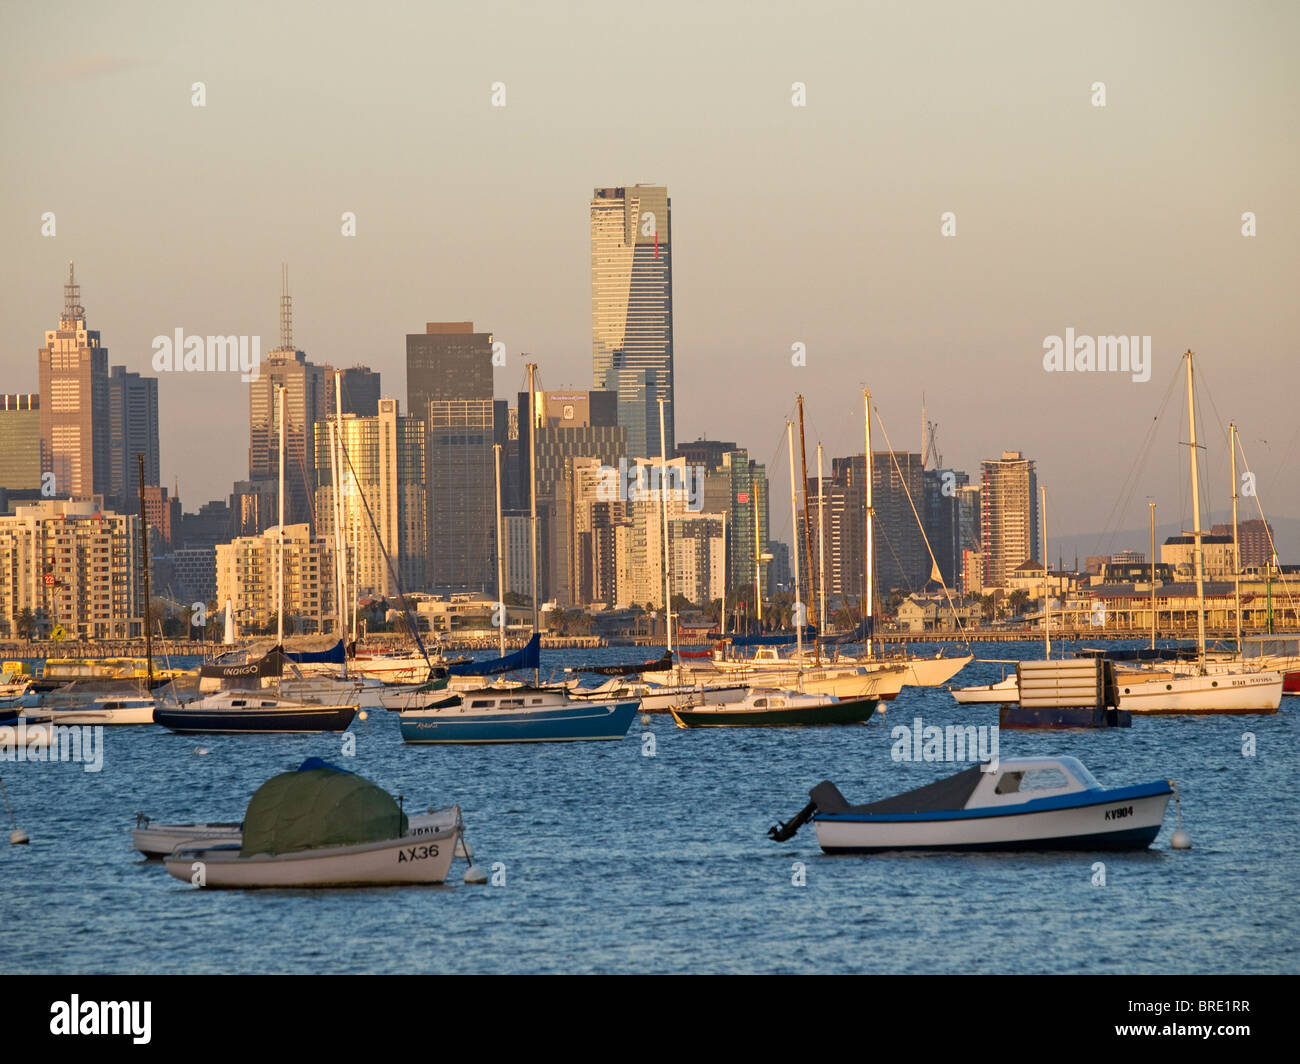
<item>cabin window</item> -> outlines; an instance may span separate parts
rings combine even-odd
[[[489,708],[494,704],[492,700],[479,699],[471,701],[471,708]]]
[[[531,700],[533,705],[538,705],[542,703],[542,698],[535,698]]]
[[[232,707],[241,708],[246,706],[246,702],[243,700],[233,700],[232,703]]]
[[[1017,772],[1004,773],[995,788],[995,794],[1025,793],[1031,791],[1058,790],[1067,787],[1069,782],[1064,773],[1059,768],[1041,768]]]
[[[766,708],[768,701],[766,698],[759,698],[761,699],[756,699],[754,704],[756,708]]]
[[[522,698],[503,699],[505,698],[499,700],[499,705],[503,707],[508,706],[523,706],[526,701]]]
[[[783,708],[785,704],[783,699],[773,698],[768,701],[769,708]]]

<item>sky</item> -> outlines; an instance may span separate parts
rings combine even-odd
[[[405,401],[404,336],[432,320],[470,320],[508,345],[496,395],[518,392],[529,353],[545,388],[591,387],[589,195],[597,185],[666,184],[672,199],[677,437],[735,440],[773,469],[773,534],[789,539],[784,421],[805,395],[809,446],[821,440],[829,457],[862,451],[861,388],[867,387],[894,448],[920,450],[923,396],[944,464],[978,475],[978,462],[1015,449],[1035,459],[1048,495],[1048,534],[1095,534],[1098,546],[1146,548],[1113,533],[1146,528],[1149,497],[1163,527],[1191,526],[1181,352],[1196,351],[1207,507],[1219,519],[1230,501],[1226,422],[1236,419],[1264,512],[1276,520],[1300,517],[1298,168],[1300,160],[1300,6],[1288,3],[678,3],[557,3],[5,5],[0,12],[0,321],[5,392],[35,391],[42,333],[57,324],[68,260],[75,260],[90,327],[100,331],[112,363],[149,373],[153,337],[171,333],[261,335],[263,352],[277,344],[281,262],[289,265],[296,343],[313,361],[380,370],[386,393]],[[247,475],[248,387],[233,375],[168,373],[159,383],[163,480],[194,510]],[[1047,371],[1044,342],[1070,329],[1078,336],[1150,336],[1151,374]],[[1291,520],[1283,560],[1300,560],[1300,525]],[[342,213],[356,214],[356,236],[343,236]],[[792,106],[794,82],[804,83],[806,106]],[[794,343],[806,345],[806,365],[792,365]]]

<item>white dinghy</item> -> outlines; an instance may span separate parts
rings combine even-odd
[[[202,888],[285,888],[348,887],[399,884],[439,884],[445,881],[463,831],[459,808],[453,806],[450,821],[422,835],[411,834],[410,822],[392,796],[363,777],[310,757],[297,771],[276,775],[254,793],[244,818],[239,842],[176,849],[164,861],[168,874]]]

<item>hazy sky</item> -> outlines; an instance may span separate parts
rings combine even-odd
[[[605,3],[219,4],[6,4],[0,15],[0,299],[6,391],[34,391],[43,330],[57,325],[67,261],[74,258],[91,327],[100,330],[112,362],[150,373],[151,338],[172,332],[261,335],[265,351],[277,343],[280,262],[290,263],[296,342],[316,362],[371,365],[405,406],[404,337],[428,320],[472,320],[508,345],[510,365],[495,372],[498,397],[520,389],[524,351],[539,360],[543,387],[591,386],[589,196],[595,185],[666,183],[673,201],[677,438],[733,438],[775,467],[773,532],[789,538],[784,422],[798,391],[806,395],[810,436],[836,455],[862,450],[860,387],[870,386],[894,447],[918,450],[923,392],[946,464],[977,473],[979,460],[1016,448],[1038,460],[1052,533],[1146,527],[1148,494],[1159,502],[1161,523],[1188,523],[1185,396],[1174,394],[1136,486],[1121,492],[1186,347],[1196,350],[1203,371],[1208,493],[1216,511],[1228,503],[1227,453],[1219,425],[1236,418],[1270,516],[1300,516],[1298,120],[1300,11],[1294,3],[651,3]],[[192,510],[247,474],[248,394],[236,376],[171,374],[160,381],[163,475]],[[1149,334],[1155,359],[1148,384],[1117,373],[1045,373],[1043,340],[1070,327],[1079,335]],[[342,212],[356,212],[357,236],[340,235]],[[790,105],[794,81],[807,83],[807,107]],[[792,343],[807,344],[807,366],[791,366]],[[1242,237],[1244,211],[1255,212],[1258,236]],[[206,83],[206,107],[191,106],[193,82]],[[57,236],[41,236],[43,212],[55,212]],[[956,213],[956,236],[940,235],[944,211]],[[492,107],[491,85],[506,84],[506,107]],[[1093,82],[1105,83],[1106,107],[1093,106]]]

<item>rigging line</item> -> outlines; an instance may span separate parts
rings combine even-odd
[[[1260,498],[1257,491],[1254,496],[1257,508],[1268,540],[1270,552],[1269,566],[1271,567],[1272,559],[1278,557],[1277,551],[1271,528],[1264,514]],[[1294,612],[1296,604],[1291,592],[1289,584],[1279,562],[1278,569],[1279,575],[1287,601]],[[1239,434],[1237,438],[1238,447],[1247,473],[1250,473],[1250,469]]]
[[[1293,446],[1300,438],[1300,420],[1298,420],[1296,430],[1285,445],[1278,460],[1278,464],[1274,470],[1274,479],[1275,481],[1286,468],[1287,456]],[[1270,479],[1269,486],[1271,487],[1274,481]],[[1265,445],[1267,448],[1267,441],[1262,441]]]
[[[409,618],[411,630],[421,654],[432,671],[433,664],[420,636],[418,618],[411,615],[410,603],[404,589],[398,572],[382,538],[378,533],[378,527],[364,492],[358,493],[365,508],[367,516],[376,535],[376,540],[395,583],[404,608]],[[349,471],[356,480],[360,482],[349,455],[345,449],[344,455]]]
[[[1121,514],[1126,512],[1131,504],[1142,474],[1153,450],[1156,435],[1179,378],[1177,367],[1170,377],[1166,392],[1154,417],[1148,426],[1136,454],[1105,523],[1095,542],[1095,548],[1099,554],[1110,552],[1103,549],[1114,545]]]
[[[882,434],[907,497],[914,516],[920,529],[928,553],[935,571],[940,572],[940,582],[950,609],[964,640],[969,648],[969,636],[959,616],[946,583],[942,578],[942,570],[938,565],[922,522],[917,511],[908,486],[899,469],[897,459],[883,422],[878,407],[876,411]],[[871,475],[871,468],[870,456],[867,456],[867,475]]]

